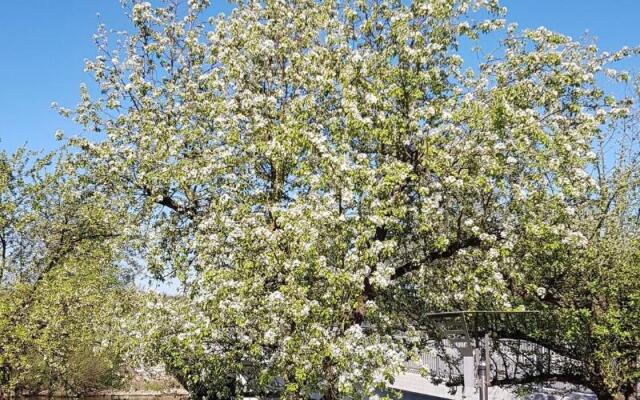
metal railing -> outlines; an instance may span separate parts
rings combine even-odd
[[[488,369],[489,378],[498,380],[509,379],[516,379],[533,374],[541,374],[558,373],[569,368],[573,368],[578,366],[576,361],[561,356],[540,345],[521,340],[503,340],[496,342],[491,342],[488,347],[491,348]],[[430,341],[426,349],[421,353],[417,359],[408,361],[406,365],[407,371],[417,373],[426,373],[434,380],[451,384],[461,383],[463,378],[463,357],[462,352],[465,347],[470,352],[469,344],[463,341],[456,341],[442,340],[440,341]],[[479,354],[476,354],[476,361],[478,361]]]

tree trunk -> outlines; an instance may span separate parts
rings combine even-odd
[[[589,387],[595,394],[599,400],[621,400],[622,398],[616,393],[612,393],[611,389],[606,386],[603,382],[599,382],[595,383],[592,383]]]

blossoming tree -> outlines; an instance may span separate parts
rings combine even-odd
[[[173,316],[183,329],[170,335],[158,331],[168,367],[200,397],[229,398],[246,391],[298,399],[316,392],[326,399],[367,397],[375,390],[384,388],[420,348],[421,311],[451,309],[463,304],[509,308],[516,305],[508,290],[524,280],[520,255],[533,245],[557,244],[563,251],[584,248],[591,239],[572,222],[576,207],[588,198],[594,183],[588,168],[595,160],[591,144],[605,125],[625,116],[628,106],[607,95],[597,83],[605,65],[629,54],[629,49],[611,55],[544,29],[522,32],[509,25],[499,51],[479,65],[465,64],[458,47],[504,26],[501,7],[494,0],[322,0],[238,0],[231,16],[206,19],[208,0],[191,0],[182,12],[177,1],[156,6],[136,1],[131,4],[132,33],[119,33],[118,45],[112,44],[113,35],[103,27],[95,38],[101,55],[87,64],[102,92],[93,98],[85,87],[77,109],[60,109],[94,134],[70,139],[80,149],[74,161],[127,217],[123,230],[156,276],[178,276],[189,296],[188,307]]]

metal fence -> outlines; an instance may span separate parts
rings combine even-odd
[[[559,373],[564,370],[574,368],[579,366],[576,361],[561,356],[540,345],[521,340],[501,340],[489,342],[488,346],[481,342],[481,347],[490,348],[489,367],[489,378],[494,380],[519,379],[528,375],[539,374]],[[470,353],[469,343],[462,341],[441,340],[441,341],[430,341],[426,348],[417,359],[408,361],[406,365],[408,371],[416,373],[426,373],[434,380],[451,384],[460,384],[463,379],[463,352]],[[480,355],[477,351],[474,355],[477,362]]]

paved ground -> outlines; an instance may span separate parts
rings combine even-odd
[[[410,392],[405,392],[403,396],[403,400],[445,400],[445,398],[432,396],[423,394],[412,393]]]

